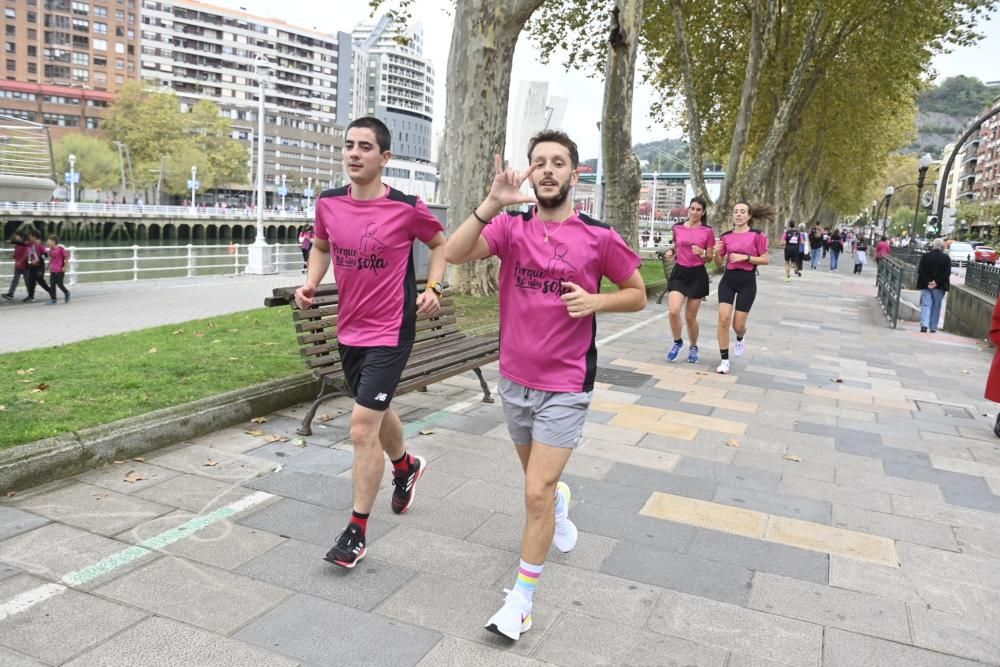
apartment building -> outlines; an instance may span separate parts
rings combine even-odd
[[[977,151],[975,167],[975,179],[973,187],[975,201],[992,202],[1000,201],[1000,114],[985,121],[979,130]],[[996,109],[1000,104],[1000,96],[995,100],[992,108]]]

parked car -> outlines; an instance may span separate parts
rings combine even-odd
[[[974,250],[972,244],[965,242],[953,242],[949,247],[947,251],[953,265],[961,266],[968,263],[970,259],[974,259]]]
[[[995,265],[998,259],[998,254],[997,250],[986,245],[979,245],[974,248],[974,261],[986,263],[991,265]]]

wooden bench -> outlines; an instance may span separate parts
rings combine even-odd
[[[470,370],[476,374],[483,392],[483,402],[493,403],[493,397],[479,367],[499,360],[499,336],[497,332],[486,335],[469,335],[459,330],[452,291],[446,287],[441,298],[441,312],[436,317],[418,316],[412,353],[404,370],[396,395],[425,388],[430,384]],[[338,348],[337,331],[339,293],[336,284],[325,284],[318,287],[313,307],[303,310],[296,308],[294,296],[297,286],[274,289],[272,296],[265,299],[265,306],[272,307],[290,305],[302,356],[306,366],[321,382],[320,393],[307,412],[297,432],[302,435],[312,435],[311,423],[319,406],[330,398],[351,395],[344,379]],[[426,279],[418,280],[418,292],[424,290]]]
[[[666,258],[666,248],[665,250],[657,251],[656,256],[661,262],[665,279],[669,283],[670,274],[674,265],[674,260]],[[664,286],[656,301],[658,305],[662,303],[662,300],[668,291],[668,286]]]

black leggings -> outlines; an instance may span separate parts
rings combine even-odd
[[[55,298],[56,292],[56,288],[58,288],[67,296],[70,294],[64,284],[65,272],[50,272],[51,288],[52,297]]]
[[[40,269],[29,269],[27,278],[28,298],[34,298],[34,295],[36,286],[41,286],[45,291],[49,293],[51,298],[55,298],[53,289],[47,283],[44,276],[44,268]]]
[[[735,311],[749,312],[755,299],[757,289],[756,276],[753,271],[734,269],[727,269],[719,283],[718,294],[720,304],[735,304]]]

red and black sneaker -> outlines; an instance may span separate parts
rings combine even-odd
[[[415,494],[415,485],[426,468],[426,460],[420,456],[414,456],[409,473],[401,476],[395,475],[392,482],[394,487],[391,505],[392,511],[397,514],[405,513],[411,507]]]
[[[348,569],[353,568],[366,555],[365,538],[360,528],[352,522],[339,536],[336,544],[326,555],[324,559],[330,562]]]

